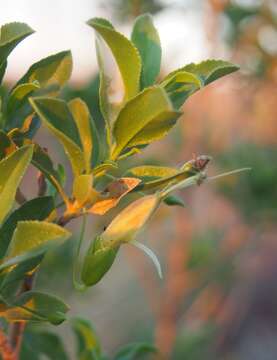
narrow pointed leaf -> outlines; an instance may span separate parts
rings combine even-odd
[[[85,170],[85,160],[77,126],[65,101],[52,98],[42,97],[30,99],[31,105],[44,123],[48,128],[57,138],[61,143],[71,163],[74,175],[81,175]]]
[[[91,160],[93,145],[93,139],[91,129],[91,123],[89,110],[85,102],[78,98],[71,100],[68,104],[70,110],[76,123],[79,132],[82,145],[83,149],[86,166],[86,172],[89,173],[91,169]]]
[[[154,83],[160,71],[161,59],[161,47],[159,35],[153,23],[152,18],[149,14],[145,14],[138,17],[135,22],[132,33],[131,39],[134,44],[138,50],[140,54],[142,62],[141,85],[142,88],[148,87]]]
[[[41,221],[46,219],[54,209],[55,205],[52,197],[46,196],[42,197],[35,198],[25,203],[13,212],[10,215],[3,224],[0,230],[0,258],[2,258],[5,254],[9,244],[12,238],[13,233],[19,221],[30,220],[39,220]]]
[[[123,150],[140,145],[148,144],[165,136],[168,132],[175,124],[180,113],[173,110],[172,105],[165,91],[160,87],[156,86],[146,89],[126,104],[125,106],[120,112],[114,125],[113,132],[115,138],[116,144],[113,150],[112,157],[114,160],[120,155]]]
[[[133,245],[144,252],[150,259],[153,263],[155,267],[160,278],[162,279],[162,271],[160,263],[157,257],[153,251],[149,248],[143,244],[135,240],[134,240],[129,243],[132,245]]]
[[[115,105],[111,104],[108,94],[110,81],[109,77],[105,69],[105,57],[102,51],[103,47],[102,41],[108,46],[112,53],[121,75],[124,86],[124,98],[120,106],[124,106],[124,103],[136,95],[139,90],[139,86],[141,67],[141,61],[137,50],[127,38],[115,30],[111,24],[106,19],[93,18],[86,23],[95,30],[97,35],[96,44],[98,57],[98,61],[100,69],[100,100],[101,110],[105,119],[109,122],[113,118],[115,117],[115,107],[119,108],[119,104]]]
[[[0,161],[0,175],[1,173],[0,182],[0,224],[11,209],[13,205],[17,188],[27,168],[30,163],[32,157],[33,147],[31,146],[25,146],[14,152],[9,156]]]
[[[129,169],[126,174],[134,176],[139,178],[143,180],[143,181],[152,180],[160,178],[174,176],[178,171],[177,169],[169,167],[156,166],[148,165],[143,165],[145,166],[140,166]]]
[[[139,185],[135,190],[136,191],[147,191],[151,190],[152,191],[156,190],[160,190],[171,184],[175,184],[195,175],[196,171],[193,169],[186,168],[182,170],[180,170],[175,172],[175,174],[163,177],[153,180],[144,182]]]
[[[4,64],[3,63],[7,58],[11,52],[16,46],[18,44],[24,39],[28,36],[35,32],[34,31],[34,30],[30,28],[27,24],[18,22],[12,22],[14,23],[9,23],[2,26],[0,30],[0,65]]]

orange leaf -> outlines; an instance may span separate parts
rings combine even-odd
[[[98,200],[88,211],[93,214],[104,215],[108,211],[113,208],[118,204],[122,197],[129,193],[132,190],[142,181],[136,178],[129,178],[125,177],[127,178],[122,178],[115,181],[109,184],[102,194],[103,198]]]

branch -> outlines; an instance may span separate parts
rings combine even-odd
[[[10,343],[6,335],[2,329],[0,327],[0,350],[1,358],[4,360],[16,360],[16,355],[12,348]]]

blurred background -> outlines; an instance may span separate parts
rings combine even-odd
[[[137,155],[129,166],[146,162],[150,164],[179,165],[192,158],[194,154],[208,154],[214,158],[208,171],[210,175],[249,165],[253,171],[181,192],[186,208],[162,206],[141,237],[158,255],[162,263],[164,278],[160,280],[148,259],[136,250],[126,245],[111,270],[100,284],[84,293],[76,293],[72,286],[71,264],[74,239],[47,257],[37,282],[41,288],[49,289],[65,298],[72,308],[72,315],[80,315],[92,321],[108,354],[112,354],[119,346],[135,341],[151,341],[161,350],[161,359],[217,360],[277,360],[277,156],[277,2],[268,0],[62,0],[43,2],[32,0],[9,0],[1,10],[0,23],[17,20],[26,22],[38,32],[23,43],[11,54],[6,80],[7,86],[22,75],[32,63],[50,54],[69,48],[73,51],[74,69],[71,83],[61,95],[68,100],[78,95],[87,102],[97,124],[102,126],[98,103],[98,81],[93,32],[83,23],[91,17],[107,17],[121,31],[128,35],[135,17],[144,12],[152,13],[161,38],[163,53],[161,77],[173,69],[190,62],[198,62],[207,58],[220,58],[240,64],[241,71],[216,82],[192,96],[183,107],[184,114],[177,126],[165,140],[149,146],[143,156]],[[114,213],[103,220],[92,220],[87,230],[88,241],[106,226]],[[52,144],[57,161],[64,160],[61,149],[47,131],[40,132],[42,142]],[[70,331],[65,323],[58,328],[69,348],[72,342]],[[73,230],[78,225],[77,221],[71,225]]]

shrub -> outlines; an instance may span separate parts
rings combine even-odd
[[[176,190],[200,183],[206,179],[205,169],[211,157],[201,156],[186,162],[180,168],[151,166],[138,166],[123,172],[125,160],[143,151],[146,146],[166,136],[182,114],[180,109],[188,97],[218,78],[236,71],[238,67],[225,61],[211,60],[185,66],[160,79],[161,47],[158,34],[149,15],[143,15],[136,19],[130,40],[121,34],[106,19],[94,18],[87,23],[95,32],[97,53],[100,75],[99,100],[105,126],[104,134],[99,132],[85,102],[78,97],[68,102],[58,98],[59,91],[69,80],[72,68],[71,51],[64,51],[46,58],[32,65],[23,77],[8,91],[1,91],[0,177],[0,287],[1,315],[10,331],[9,336],[4,328],[1,333],[2,359],[36,358],[42,353],[51,359],[66,359],[67,355],[57,335],[44,331],[26,332],[22,343],[22,336],[26,322],[46,322],[57,325],[67,318],[68,306],[56,296],[33,290],[34,281],[46,252],[67,240],[72,234],[65,227],[72,219],[80,217],[84,220],[76,249],[73,279],[76,288],[83,290],[98,283],[110,269],[121,247],[128,243],[144,251],[153,261],[160,275],[161,271],[158,259],[150,249],[136,240],[138,234],[161,204],[180,205],[180,200],[171,194]],[[86,220],[93,216],[103,216],[124,198],[128,201],[130,193],[137,195],[135,201],[129,200],[129,205],[119,212],[104,231],[92,240],[82,260],[80,255]],[[4,76],[8,57],[15,46],[34,32],[28,25],[21,23],[11,23],[2,26],[0,41],[0,78]],[[77,357],[81,359],[105,359],[90,323],[79,318],[70,320],[79,341]],[[67,174],[61,164],[54,164],[51,157],[51,149],[46,149],[36,142],[35,135],[41,125],[46,127],[62,145],[71,165],[73,175]],[[115,101],[111,93],[111,78],[106,69],[107,48],[114,59],[120,74],[123,86],[123,94],[120,100]],[[21,180],[29,166],[33,166],[37,172],[38,191],[28,201],[19,187]],[[145,344],[132,344],[119,351],[114,359],[118,359],[125,355],[130,359],[140,354],[155,351],[152,346]],[[65,177],[71,181],[70,192],[65,190]]]

